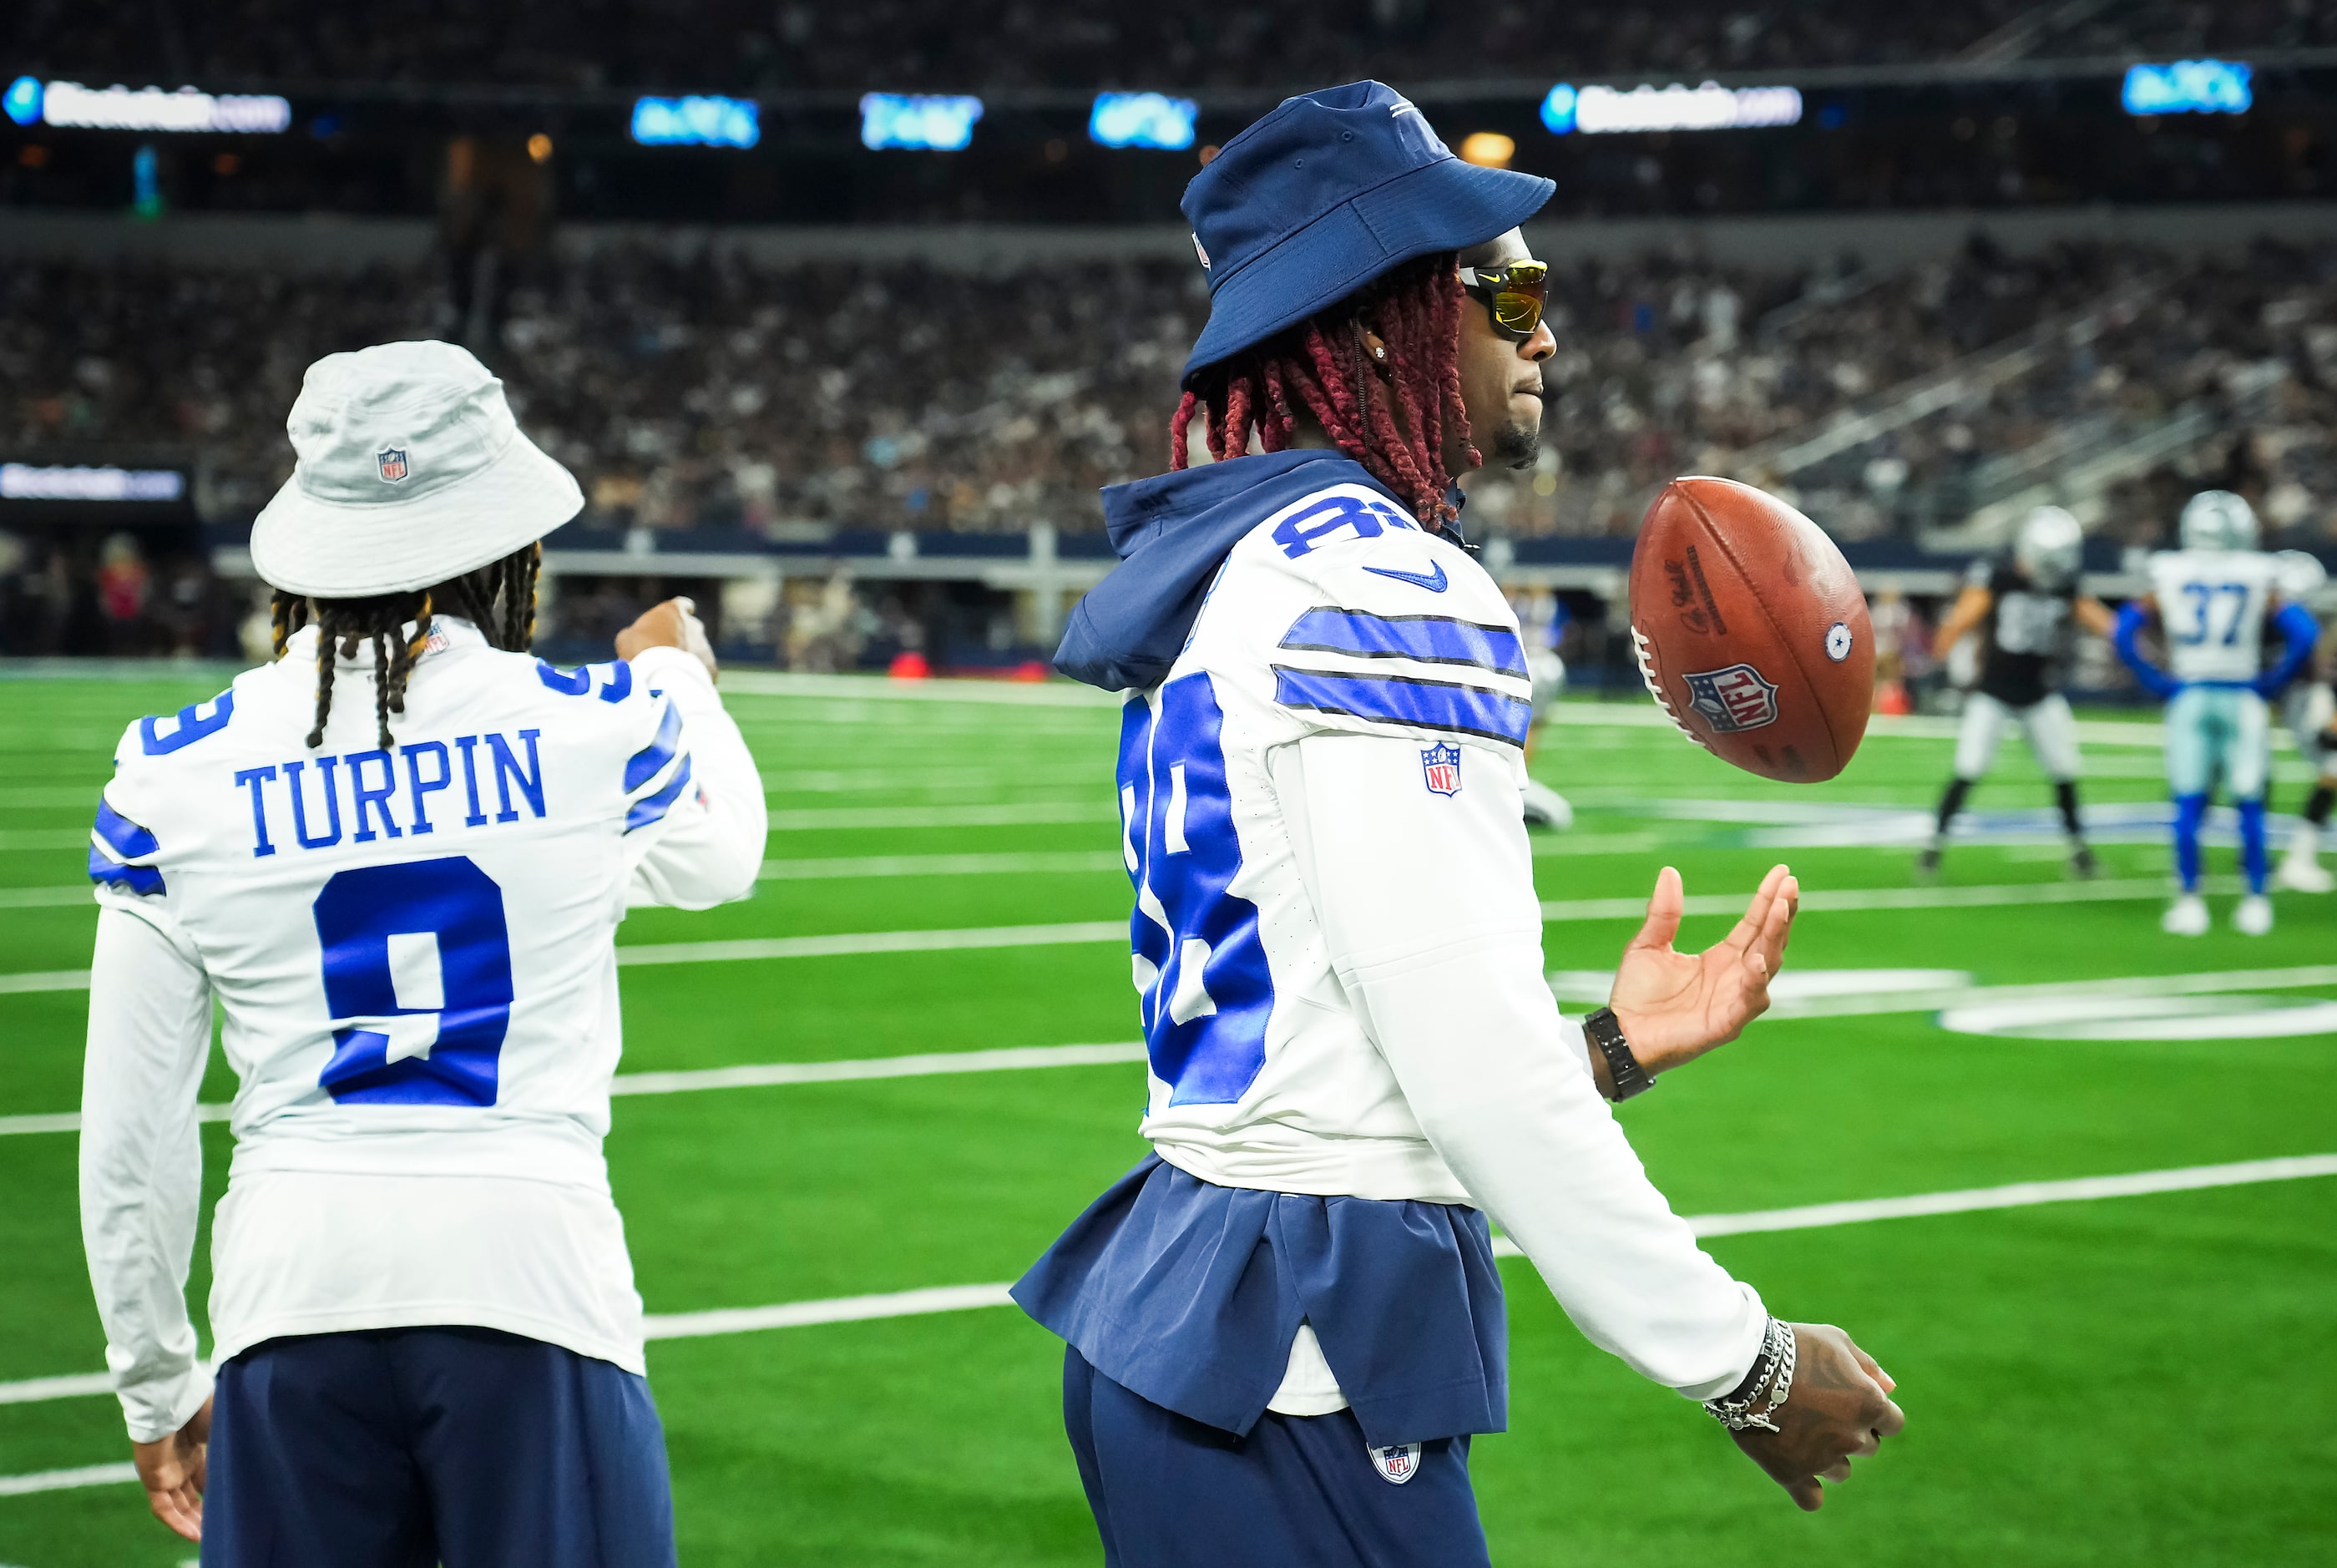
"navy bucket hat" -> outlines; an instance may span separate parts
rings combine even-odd
[[[1555,191],[1552,180],[1466,163],[1453,155],[1411,103],[1383,83],[1368,80],[1290,98],[1231,140],[1189,184],[1181,203],[1210,284],[1211,315],[1185,368],[1183,384],[1189,388],[1198,372],[1289,328],[1408,260],[1441,251],[1465,250],[1500,236],[1538,212]]]

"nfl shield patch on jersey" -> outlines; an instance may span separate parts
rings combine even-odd
[[[1441,743],[1423,749],[1422,759],[1426,786],[1430,792],[1448,797],[1457,795],[1461,789],[1461,754],[1456,744]]]
[[[1715,731],[1732,732],[1764,727],[1775,721],[1779,715],[1775,697],[1778,688],[1765,680],[1753,665],[1741,663],[1720,670],[1685,675],[1694,710],[1708,720]]]
[[[1368,1453],[1373,1465],[1386,1481],[1400,1485],[1413,1478],[1419,1471],[1422,1446],[1416,1443],[1403,1446],[1369,1448]]]
[[[407,477],[409,471],[406,450],[400,448],[385,448],[377,454],[377,468],[381,478],[386,482],[397,483]]]

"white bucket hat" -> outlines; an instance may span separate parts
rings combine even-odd
[[[494,562],[552,532],[582,510],[583,498],[573,476],[520,432],[498,380],[468,350],[438,341],[407,341],[328,356],[309,367],[287,423],[298,462],[293,475],[257,517],[250,544],[254,567],[264,582],[288,592],[322,598],[361,597],[426,587]]]

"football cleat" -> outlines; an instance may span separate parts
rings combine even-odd
[[[2197,894],[2185,893],[2177,898],[2162,917],[2162,929],[2166,934],[2185,936],[2205,936],[2210,928],[2210,917],[2206,906]]]
[[[2256,936],[2266,935],[2273,929],[2273,913],[2270,899],[2263,894],[2253,894],[2242,899],[2235,911],[2233,923],[2234,930],[2243,935]]]
[[[1537,780],[1528,779],[1522,788],[1523,818],[1528,826],[1563,829],[1572,827],[1574,815],[1570,803],[1551,788]]]
[[[2080,879],[2090,879],[2098,876],[2101,868],[2097,858],[2088,846],[2079,844],[2073,848],[2068,859],[2068,871],[2072,877]]]
[[[2337,887],[2337,877],[2313,858],[2291,852],[2280,864],[2273,880],[2282,887],[2303,893],[2325,894]]]
[[[1939,878],[1941,862],[1941,850],[1936,845],[1926,847],[1919,851],[1914,862],[1914,874],[1919,881],[1927,884],[1934,882]]]

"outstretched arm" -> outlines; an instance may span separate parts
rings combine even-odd
[[[2154,663],[2140,650],[2139,635],[2147,619],[2157,610],[2153,597],[2145,595],[2127,601],[2117,612],[2113,641],[2119,656],[2146,691],[2162,698],[2172,697],[2181,685]]]
[[[639,832],[642,841],[627,901],[699,909],[751,895],[762,863],[768,830],[766,796],[755,760],[717,692],[715,658],[689,599],[671,599],[650,609],[616,639],[616,651],[680,715],[678,733],[660,740],[674,756],[640,779],[628,837]]]
[[[1992,594],[1986,586],[1966,585],[1936,632],[1932,650],[1933,658],[1944,660],[1951,647],[1983,619],[1992,605]]]

